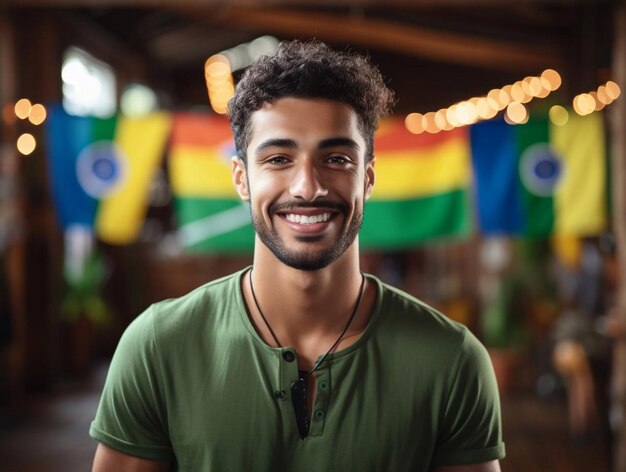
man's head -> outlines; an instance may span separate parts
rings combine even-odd
[[[392,94],[383,83],[380,73],[362,57],[332,51],[322,43],[283,43],[275,56],[261,58],[251,66],[237,86],[236,94],[229,104],[238,157],[233,162],[233,181],[241,198],[250,202],[250,209],[258,243],[254,255],[271,254],[286,265],[299,270],[319,270],[341,258],[347,252],[358,257],[358,244],[354,244],[363,219],[364,203],[371,193],[374,183],[373,136],[380,116],[388,112],[392,101]]]
[[[366,155],[369,160],[373,157],[373,146],[374,134],[379,118],[388,114],[393,104],[393,94],[385,85],[379,71],[362,56],[334,51],[324,44],[319,42],[307,43],[294,41],[281,43],[278,51],[274,56],[262,56],[250,66],[238,84],[235,94],[229,103],[229,113],[237,150],[238,157],[246,162],[248,145],[251,139],[251,115],[266,103],[270,103],[284,97],[328,99],[346,104],[356,112],[359,118],[359,127],[367,146]]]

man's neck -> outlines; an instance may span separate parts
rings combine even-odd
[[[316,271],[305,271],[294,269],[282,263],[260,242],[255,249],[254,266],[252,276],[254,289],[260,309],[275,333],[282,346],[293,346],[299,351],[308,351],[313,352],[327,349],[342,332],[358,299],[362,279],[359,268],[358,243],[354,244],[336,261],[324,268]],[[248,276],[243,284],[244,292],[253,322],[262,338],[270,345],[276,344],[266,327],[251,296]],[[370,317],[360,314],[372,304],[367,302],[371,297],[365,296],[362,305],[350,328],[349,335],[354,332],[361,333]]]

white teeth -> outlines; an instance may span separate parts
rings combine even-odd
[[[324,214],[310,216],[297,214],[287,214],[286,219],[291,222],[306,225],[314,224],[316,223],[329,221],[330,217],[330,213],[322,213]]]

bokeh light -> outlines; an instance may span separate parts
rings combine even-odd
[[[228,102],[234,93],[234,86],[231,66],[228,58],[224,55],[220,54],[216,54],[208,58],[205,64],[205,76],[210,103],[214,111],[219,114],[226,114]]]
[[[569,118],[569,114],[567,110],[563,107],[559,105],[555,105],[550,108],[549,113],[549,118],[551,122],[555,125],[559,126],[563,126],[568,123]]]
[[[528,118],[528,113],[526,107],[522,104],[518,102],[512,102],[507,106],[506,115],[510,121],[514,124],[521,124],[525,122]]]
[[[428,112],[423,116],[422,121],[422,125],[426,132],[431,133],[438,133],[441,129],[437,125],[435,119],[435,112]]]
[[[543,79],[545,79],[544,86],[550,91],[554,91],[558,89],[561,85],[562,81],[561,77],[559,73],[553,69],[547,69],[542,72],[541,77]]]
[[[35,150],[36,146],[36,141],[32,134],[25,133],[18,137],[17,141],[16,146],[19,152],[24,155],[29,155]]]
[[[610,103],[611,101],[607,94],[606,87],[605,85],[601,85],[597,90],[597,98],[601,103],[605,104],[605,105]]]
[[[456,115],[456,109],[457,105],[456,104],[449,107],[446,112],[446,116],[447,122],[449,122],[453,127],[457,127],[461,126],[461,123],[457,120]]]
[[[605,106],[605,104],[598,99],[598,95],[596,91],[593,91],[588,94],[593,98],[595,105],[594,111],[601,111]]]
[[[612,100],[614,100],[618,98],[621,93],[620,86],[619,88],[618,84],[612,81],[608,81],[606,84],[606,95]]]
[[[39,125],[44,122],[47,116],[47,112],[45,108],[42,104],[34,104],[31,108],[30,112],[28,116],[28,120],[34,125]]]
[[[422,118],[423,116],[419,113],[410,113],[405,119],[405,126],[410,133],[417,134],[423,133],[424,129],[422,125]]]
[[[591,95],[587,93],[583,93],[578,95],[574,98],[572,103],[575,112],[582,116],[587,115],[591,113],[595,110],[596,104],[594,99]]]
[[[30,113],[32,105],[29,99],[23,98],[16,102],[14,109],[15,114],[18,118],[22,119],[26,119]]]
[[[435,123],[439,129],[444,130],[447,128],[448,124],[446,117],[446,109],[439,109],[435,114]]]

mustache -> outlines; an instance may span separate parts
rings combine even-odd
[[[272,215],[277,212],[283,211],[294,210],[305,208],[315,208],[335,210],[344,214],[347,214],[348,210],[348,205],[344,203],[340,202],[325,200],[317,200],[313,201],[291,201],[277,202],[270,205],[268,209],[269,214]]]

